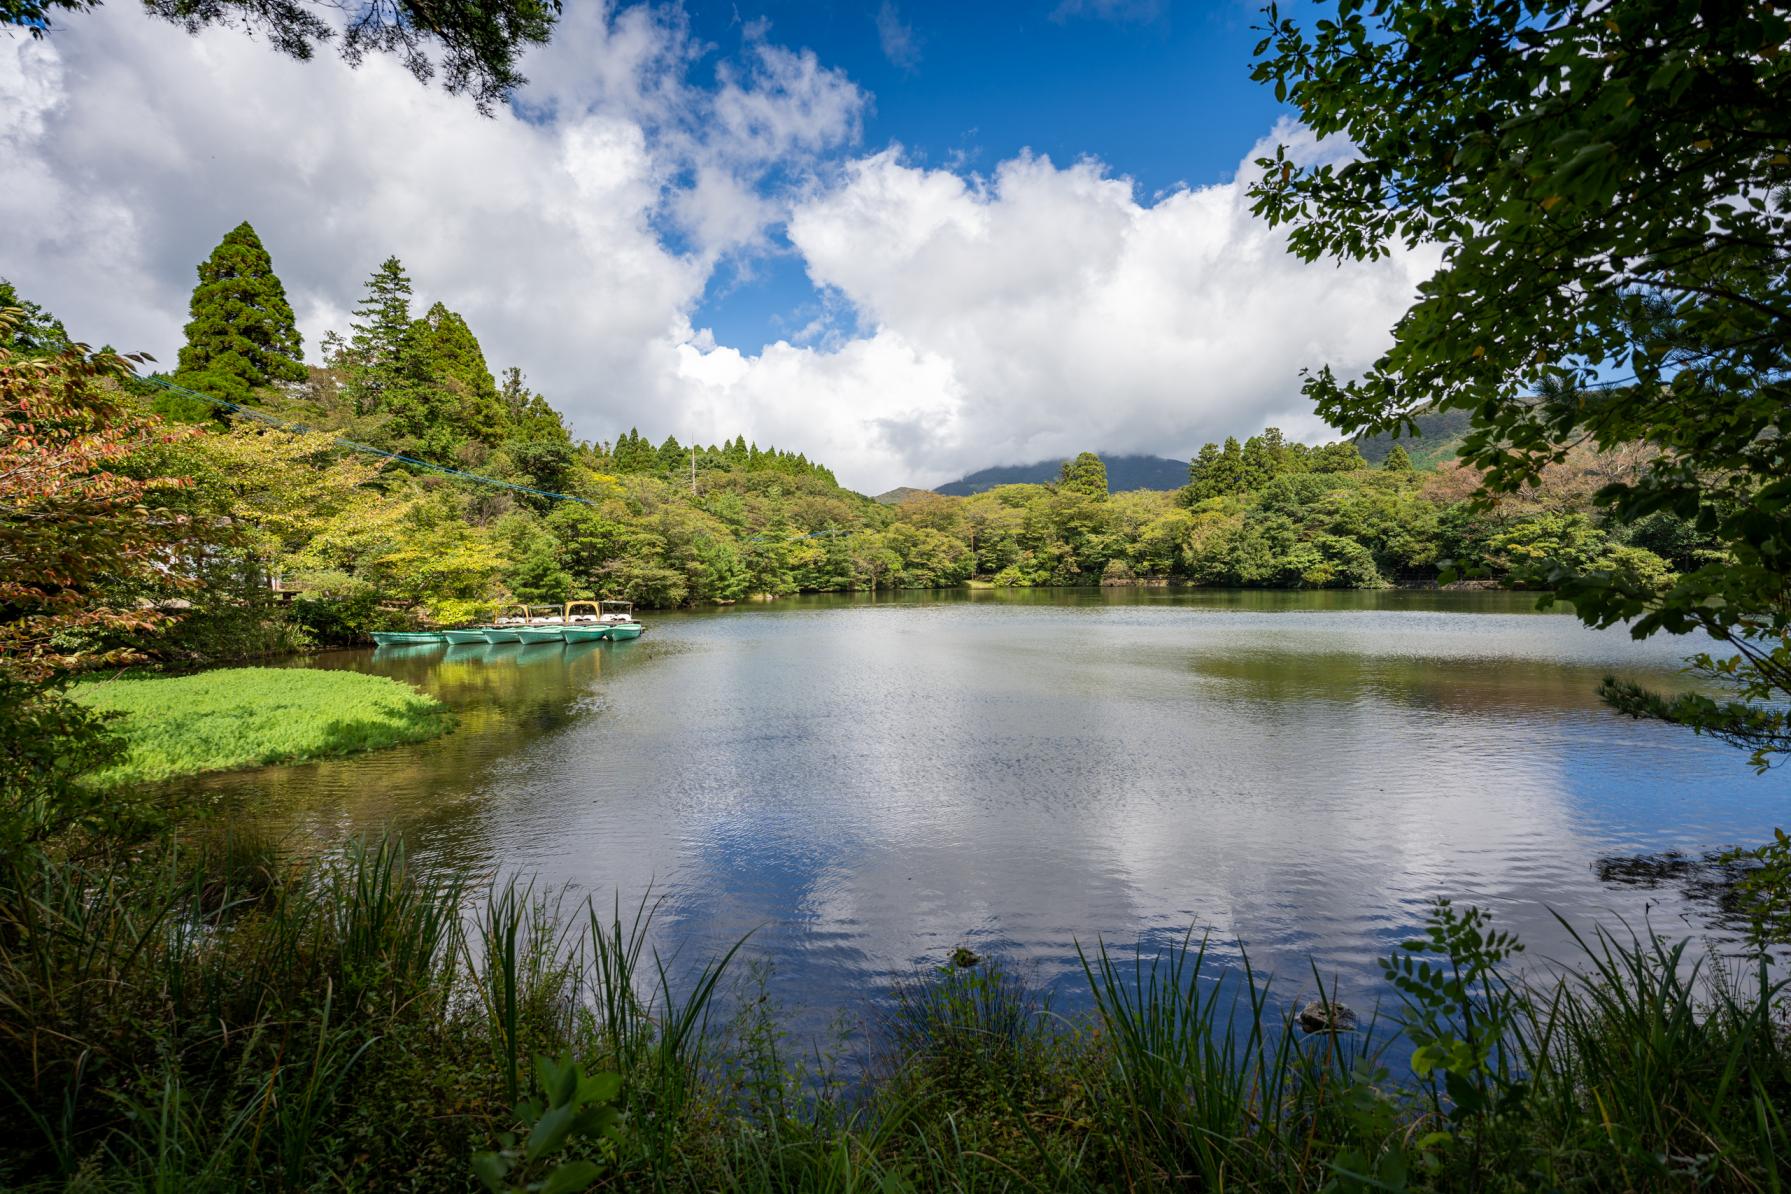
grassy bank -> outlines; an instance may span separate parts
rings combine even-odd
[[[116,715],[115,727],[127,746],[123,760],[92,777],[95,784],[110,786],[346,754],[432,738],[450,728],[452,717],[437,701],[396,680],[351,672],[247,667],[222,669],[184,676],[131,676],[81,683],[70,690],[74,698],[96,711]]]
[[[1093,950],[1085,961],[1094,1014],[1079,1022],[1048,1014],[1021,983],[986,961],[919,979],[902,994],[865,1081],[837,1085],[811,1051],[784,1040],[768,1005],[749,997],[725,1024],[713,997],[740,969],[725,958],[674,984],[647,947],[647,916],[624,909],[565,906],[514,886],[478,893],[420,876],[391,843],[355,844],[339,855],[298,866],[260,841],[216,837],[152,856],[10,872],[0,933],[0,1187],[50,1190],[541,1189],[763,1190],[1240,1189],[1780,1189],[1790,1148],[1791,1060],[1781,988],[1756,969],[1702,984],[1673,947],[1590,940],[1577,977],[1533,989],[1507,980],[1510,946],[1475,912],[1438,907],[1425,935],[1389,957],[1388,1017],[1354,1031],[1301,1034],[1258,980],[1234,974],[1217,984],[1197,944],[1138,962]],[[1379,1057],[1403,1033],[1421,1073],[1390,1074]]]

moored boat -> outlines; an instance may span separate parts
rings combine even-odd
[[[411,632],[375,631],[370,634],[377,646],[412,646],[444,643],[445,640],[441,632]]]
[[[508,608],[488,626],[481,628],[480,632],[485,642],[493,644],[506,643],[516,643],[522,641],[517,628],[528,622],[528,611],[526,606],[517,605]]]
[[[632,619],[632,603],[617,601],[574,601],[563,606],[511,606],[489,626],[430,631],[381,631],[371,634],[377,646],[394,648],[449,644],[460,646],[509,643],[538,644],[595,642],[639,637],[645,628]]]
[[[562,615],[562,636],[567,643],[599,641],[609,638],[609,625],[603,622],[598,604],[587,600],[567,602]]]
[[[514,627],[523,643],[563,642],[564,619],[559,606],[543,606],[525,607],[527,621]]]
[[[599,604],[599,619],[609,630],[607,638],[613,641],[638,638],[644,631],[645,627],[634,620],[632,602],[607,599]]]

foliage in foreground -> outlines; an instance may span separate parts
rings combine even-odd
[[[29,304],[0,307],[0,711],[0,856],[12,856],[73,827],[92,827],[119,819],[123,802],[96,802],[81,786],[84,773],[109,761],[114,750],[97,718],[63,698],[61,688],[77,663],[120,664],[141,658],[141,643],[167,621],[167,614],[139,596],[184,594],[195,586],[188,566],[202,541],[188,518],[172,509],[168,496],[187,487],[186,479],[152,471],[130,476],[126,463],[170,448],[171,435],[156,419],[143,416],[118,386],[137,360],[71,343],[55,320]],[[0,299],[17,298],[0,286]]]
[[[1469,414],[1460,459],[1483,472],[1487,497],[1523,490],[1576,445],[1647,445],[1653,458],[1594,495],[1610,524],[1626,528],[1669,515],[1695,527],[1718,550],[1668,584],[1565,560],[1549,561],[1545,580],[1592,626],[1629,625],[1632,635],[1708,633],[1723,649],[1694,655],[1691,668],[1734,698],[1666,697],[1617,682],[1603,695],[1623,713],[1666,720],[1748,747],[1758,768],[1791,751],[1791,218],[1791,7],[1783,2],[1620,0],[1590,6],[1575,0],[1470,0],[1443,6],[1424,0],[1346,0],[1305,26],[1270,6],[1254,74],[1298,110],[1302,128],[1353,147],[1347,161],[1313,160],[1285,147],[1259,162],[1255,211],[1289,230],[1289,248],[1304,259],[1372,259],[1406,246],[1438,245],[1443,263],[1393,330],[1393,344],[1361,380],[1339,381],[1326,366],[1304,386],[1326,420],[1347,431],[1409,428],[1418,409]]]
[[[89,782],[102,787],[158,781],[177,776],[350,754],[434,737],[450,728],[451,716],[438,701],[395,679],[367,674],[312,669],[244,667],[177,676],[133,675],[81,682],[70,695],[83,707],[110,717],[123,747],[117,762],[89,776]]]
[[[1483,913],[1439,904],[1425,932],[1385,961],[1399,1012],[1358,1032],[1296,1032],[1269,982],[1245,968],[1221,968],[1192,940],[1153,957],[1085,956],[1091,1016],[1068,1021],[997,965],[964,957],[903,990],[886,1031],[887,1050],[856,1083],[801,1062],[750,989],[732,1020],[714,1018],[731,955],[688,973],[650,951],[650,910],[571,908],[511,882],[479,893],[425,875],[392,843],[363,844],[301,865],[261,840],[212,834],[172,850],[9,874],[0,911],[0,1181],[15,1189],[280,1189],[978,1189],[1778,1189],[1791,1143],[1791,1055],[1783,988],[1761,969],[1713,975],[1673,944],[1599,937],[1585,942],[1580,974],[1526,986],[1508,970],[1515,942],[1491,930]],[[1386,1057],[1410,1048],[1413,1075],[1395,1081]]]
[[[417,80],[428,81],[440,71],[444,88],[451,94],[470,94],[479,110],[488,114],[496,103],[507,102],[512,91],[526,82],[517,61],[530,46],[546,44],[559,17],[563,0],[480,0],[471,4],[439,5],[413,0],[343,5],[304,0],[203,0],[153,0],[143,6],[147,14],[177,24],[193,34],[213,25],[235,26],[261,35],[272,48],[297,60],[310,60],[318,46],[335,40],[344,61],[357,66],[369,53],[394,55]],[[23,27],[34,37],[48,37],[67,13],[84,13],[100,6],[102,0],[0,0],[0,24]]]

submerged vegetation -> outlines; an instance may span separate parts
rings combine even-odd
[[[84,707],[115,719],[109,723],[123,745],[119,759],[89,778],[101,787],[157,781],[177,776],[334,756],[427,739],[448,730],[452,718],[439,702],[398,681],[379,676],[341,671],[244,667],[177,676],[133,675],[78,684],[71,696]]]
[[[423,872],[394,842],[357,842],[341,853],[299,862],[265,841],[212,831],[168,852],[98,858],[39,876],[0,921],[0,1119],[8,1141],[0,1179],[8,1188],[209,1190],[546,1188],[559,1189],[1296,1189],[1779,1188],[1791,1141],[1791,1036],[1773,1010],[1781,989],[1764,967],[1703,974],[1676,946],[1601,936],[1586,942],[1578,976],[1523,981],[1510,966],[1516,945],[1475,910],[1438,905],[1424,934],[1392,951],[1387,1003],[1357,1031],[1300,1031],[1282,979],[1215,967],[1195,940],[1153,956],[1116,956],[1094,942],[1085,956],[1088,1017],[1062,1017],[996,961],[944,965],[905,987],[861,1070],[790,1043],[731,955],[693,969],[665,964],[651,946],[651,908],[576,907],[509,881],[479,892]]]

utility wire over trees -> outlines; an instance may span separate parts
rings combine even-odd
[[[1611,682],[1602,691],[1618,710],[1663,719],[1746,746],[1762,768],[1791,745],[1791,379],[1791,7],[1781,0],[1611,0],[1607,3],[1347,1],[1308,29],[1271,6],[1254,70],[1315,134],[1356,147],[1348,161],[1308,165],[1283,148],[1258,163],[1254,210],[1287,230],[1292,252],[1305,259],[1376,259],[1402,246],[1441,245],[1443,264],[1393,330],[1393,346],[1360,381],[1342,382],[1326,367],[1308,375],[1305,390],[1328,420],[1347,431],[1407,428],[1421,408],[1472,414],[1460,459],[1482,472],[1484,501],[1522,491],[1581,443],[1612,451],[1640,443],[1652,453],[1647,467],[1605,486],[1595,500],[1614,526],[1674,517],[1714,540],[1716,552],[1669,583],[1556,561],[1539,578],[1595,627],[1631,621],[1632,634],[1707,632],[1727,649],[1694,656],[1693,669],[1730,690],[1734,699],[1662,695]],[[1606,373],[1628,374],[1632,384],[1604,385]]]

